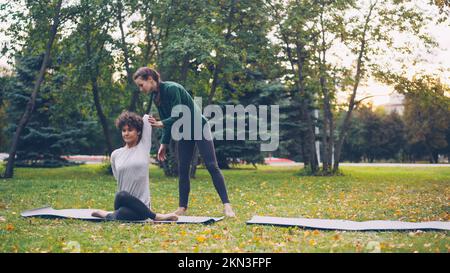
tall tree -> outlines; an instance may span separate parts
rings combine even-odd
[[[77,25],[78,31],[74,34],[81,39],[80,48],[83,52],[80,65],[85,69],[82,73],[82,78],[86,79],[90,86],[89,88],[92,93],[95,109],[102,128],[108,154],[112,153],[113,149],[109,126],[109,122],[104,112],[101,99],[101,93],[102,89],[99,83],[99,79],[103,63],[102,62],[108,54],[104,46],[110,38],[108,33],[111,22],[111,14],[105,1],[93,1],[81,0],[79,7],[79,24]]]
[[[288,63],[286,71],[296,88],[296,92],[300,102],[300,108],[299,110],[301,114],[299,122],[304,124],[303,129],[302,140],[304,144],[302,146],[304,153],[303,157],[306,168],[313,174],[317,173],[319,169],[317,154],[315,143],[316,139],[315,130],[315,120],[312,114],[314,98],[314,89],[307,87],[307,80],[309,72],[311,68],[309,65],[313,53],[309,49],[318,35],[317,28],[317,17],[319,10],[317,5],[309,1],[280,1],[276,2],[272,1],[267,1],[271,11],[271,15],[277,26],[276,37],[281,41],[283,54],[283,61]]]
[[[137,68],[136,63],[132,63],[135,58],[133,53],[134,45],[130,44],[127,40],[130,31],[127,32],[126,26],[127,20],[130,20],[139,6],[134,0],[130,1],[125,1],[120,0],[114,1],[111,4],[116,21],[117,22],[120,34],[120,38],[116,42],[121,51],[125,70],[126,74],[125,89],[127,93],[131,93],[131,97],[130,102],[128,108],[129,111],[135,112],[137,108],[139,101],[139,91],[135,85],[132,78],[133,70]],[[133,21],[128,23],[128,25],[132,25]]]
[[[226,101],[237,101],[244,91],[255,90],[254,85],[258,81],[264,81],[276,74],[278,65],[272,57],[275,53],[271,51],[271,45],[267,37],[267,33],[271,27],[267,20],[265,7],[258,1],[243,2],[239,1],[232,2],[222,1],[173,1],[178,5],[173,5],[166,10],[162,1],[144,14],[150,19],[139,22],[147,34],[155,40],[155,44],[149,44],[147,38],[140,46],[142,53],[149,53],[161,71],[164,80],[180,81],[193,96],[202,97],[204,105]],[[194,175],[197,163],[194,156],[190,175]],[[164,20],[168,15],[171,19]]]
[[[353,37],[357,43],[357,47],[352,50],[357,53],[356,66],[352,80],[351,93],[349,97],[348,106],[347,110],[340,126],[334,154],[334,162],[333,171],[336,172],[338,171],[342,147],[346,137],[351,121],[353,111],[357,105],[356,96],[361,80],[364,76],[365,71],[364,64],[368,50],[369,31],[373,20],[373,12],[379,1],[372,2],[371,0],[367,13],[364,15],[362,29],[360,25],[354,29],[354,33]]]
[[[7,147],[9,147],[8,142],[8,138],[5,133],[5,129],[7,125],[6,112],[6,99],[5,95],[8,88],[10,84],[13,79],[12,77],[5,75],[3,75],[0,79],[0,151],[6,151]]]
[[[340,33],[342,37],[343,43],[352,53],[355,58],[354,67],[350,70],[353,72],[340,80],[344,83],[349,83],[341,85],[342,90],[348,90],[350,94],[347,102],[346,113],[342,121],[338,126],[338,133],[334,156],[335,160],[333,168],[334,173],[338,170],[342,147],[346,137],[352,118],[352,114],[355,109],[365,98],[357,99],[359,87],[363,81],[372,75],[377,74],[380,70],[389,69],[378,63],[380,55],[387,50],[396,54],[410,56],[412,51],[411,45],[406,44],[398,45],[395,42],[398,35],[406,34],[410,37],[414,37],[420,44],[429,48],[437,45],[424,31],[426,24],[433,19],[418,7],[413,5],[408,1],[371,1],[355,4],[351,10],[358,10],[363,12],[362,16],[358,15],[354,15],[345,20],[345,26]],[[392,65],[392,60],[389,60],[387,66]]]
[[[80,144],[84,133],[84,127],[77,123],[77,118],[67,123],[67,116],[60,122],[54,122],[54,118],[60,110],[57,95],[63,89],[60,74],[58,73],[59,67],[55,56],[49,64],[49,68],[52,72],[47,75],[45,81],[41,86],[40,91],[36,98],[35,106],[35,110],[21,136],[17,149],[15,164],[17,166],[39,166],[52,167],[63,166],[69,164],[61,155]],[[8,102],[7,118],[12,121],[20,117],[28,102],[28,95],[32,88],[33,80],[40,68],[42,61],[42,56],[33,56],[27,54],[23,56],[16,56],[15,65],[15,74],[9,85],[5,90],[5,97]],[[18,125],[10,122],[8,131],[14,131]],[[54,55],[57,56],[58,46],[54,46]],[[77,109],[69,108],[72,111]]]
[[[401,76],[391,76],[390,81],[394,81],[396,91],[405,95],[405,101],[404,120],[409,144],[421,146],[428,155],[431,163],[438,163],[438,153],[444,153],[449,144],[447,141],[447,133],[450,126],[450,99],[448,95],[450,94],[450,87],[442,82],[437,78],[427,75],[419,75],[411,79]]]
[[[362,160],[370,162],[374,162],[374,160],[389,160],[404,161],[403,155],[406,149],[406,136],[404,123],[400,115],[396,112],[386,113],[383,108],[373,109],[371,104],[364,104],[356,109],[353,116],[353,120],[347,137],[344,143],[342,153],[342,159],[354,162],[359,162]]]
[[[13,176],[14,165],[17,148],[20,136],[30,119],[35,106],[36,98],[45,75],[50,58],[51,50],[59,28],[61,23],[61,14],[62,0],[58,0],[45,3],[43,6],[41,2],[37,4],[27,3],[32,16],[37,16],[33,18],[36,22],[36,29],[31,29],[28,31],[39,31],[37,28],[41,28],[41,30],[50,29],[45,48],[44,55],[39,73],[37,77],[27,106],[20,120],[13,138],[9,152],[8,162],[5,170],[4,177],[7,178],[12,178]],[[42,14],[46,14],[48,11],[52,11],[52,18],[51,25],[48,25],[46,18],[39,18]]]

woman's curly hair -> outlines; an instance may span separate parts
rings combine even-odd
[[[143,121],[142,117],[135,113],[134,112],[124,111],[118,117],[115,122],[116,127],[120,130],[122,130],[125,125],[128,125],[129,128],[133,128],[137,130],[139,136],[138,138],[138,142],[141,140],[143,127]]]

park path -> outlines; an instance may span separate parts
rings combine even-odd
[[[450,164],[440,163],[442,164],[433,164],[413,163],[340,163],[339,166],[343,166],[362,167],[449,167],[450,169]],[[270,164],[268,165],[275,166],[303,166],[303,163],[295,162],[293,163],[284,163]]]
[[[416,163],[340,163],[340,166],[344,166],[367,167],[450,167],[450,164],[444,164],[446,163],[438,164]],[[272,166],[303,166],[304,164],[300,162],[296,162],[288,159],[282,158],[277,158],[269,157],[265,159],[266,164]]]
[[[340,163],[340,166],[365,167],[450,167],[450,164],[446,163],[437,164],[415,163]],[[88,164],[99,164],[109,159],[105,156],[93,155],[71,155],[64,157],[70,161],[82,162]],[[288,159],[276,158],[266,158],[265,160],[267,165],[272,166],[288,167],[291,166],[303,166],[303,163],[297,162],[292,161]],[[2,161],[9,156],[5,153],[0,153],[0,161]],[[153,158],[151,161],[154,162]]]

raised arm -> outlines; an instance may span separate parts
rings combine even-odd
[[[142,136],[139,144],[143,146],[147,151],[150,151],[151,145],[152,126],[148,120],[149,116],[150,115],[146,114],[143,117],[143,125]]]

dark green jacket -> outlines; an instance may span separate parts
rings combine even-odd
[[[176,82],[165,81],[160,83],[160,104],[159,106],[155,104],[157,106],[159,114],[161,120],[164,125],[163,131],[161,139],[161,144],[169,144],[171,137],[171,130],[173,123],[180,117],[171,117],[172,108],[180,104],[185,105],[190,108],[191,114],[191,139],[193,139],[194,133],[194,123],[193,119],[195,114],[200,114],[202,121],[202,129],[207,120],[202,114],[199,107],[195,103],[193,99],[190,94],[186,91],[184,87]]]

